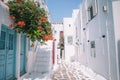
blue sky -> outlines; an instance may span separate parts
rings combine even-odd
[[[79,8],[79,6],[82,1],[83,0],[45,0],[47,4],[49,11],[50,11],[51,19],[52,22],[59,22],[63,20],[63,17],[71,17],[72,15],[72,10],[78,8]]]

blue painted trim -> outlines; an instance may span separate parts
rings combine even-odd
[[[18,33],[14,32],[15,33],[14,42],[15,42],[14,49],[14,55],[15,53],[14,58],[14,64],[15,62],[14,67],[14,75],[16,78],[16,66],[17,68],[16,64],[17,58],[16,57],[17,53],[16,55],[17,51],[17,34]]]
[[[24,67],[26,73],[26,56],[27,58],[26,53],[27,55],[26,48],[26,40],[27,42],[26,37],[25,35],[25,45],[24,49],[25,47],[24,51],[25,49],[24,54],[25,52],[24,56],[25,56],[24,62],[25,66]]]
[[[24,75],[26,73],[26,35],[22,33],[21,33],[21,41],[24,41],[24,44],[23,43],[21,43],[21,47],[23,47],[23,50],[22,50],[23,51],[23,55],[21,55],[23,57],[23,60],[20,59],[20,61],[23,61],[23,62],[20,62],[20,64],[24,65],[22,67],[20,66],[21,68],[20,69],[22,68],[24,70],[20,71],[20,74],[21,76]],[[21,73],[23,71],[23,73]],[[21,51],[21,50],[20,50]],[[24,50],[24,51],[23,50]]]
[[[25,39],[24,51],[25,49],[24,54],[24,63],[25,67],[24,65],[25,74],[26,72],[26,63],[27,65],[26,60],[26,56],[27,58],[26,53],[27,53],[26,50],[26,42],[27,38],[26,40],[26,35],[24,35],[25,37],[24,41]]]

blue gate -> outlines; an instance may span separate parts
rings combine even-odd
[[[0,42],[0,80],[13,80],[15,77],[15,52],[16,38],[16,33],[12,30],[7,27],[8,26],[2,25],[1,31]]]
[[[21,34],[21,44],[20,57],[20,75],[24,75],[22,74],[26,73],[26,38],[25,34]]]

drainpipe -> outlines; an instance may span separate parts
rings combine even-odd
[[[20,45],[21,39],[21,34],[18,33],[17,36],[17,48],[16,52],[17,50],[16,57],[16,76],[17,80],[20,80],[20,49],[21,43]]]

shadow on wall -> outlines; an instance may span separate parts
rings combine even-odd
[[[118,48],[118,54],[119,66],[119,76],[120,74],[120,41],[119,39],[117,44]]]

